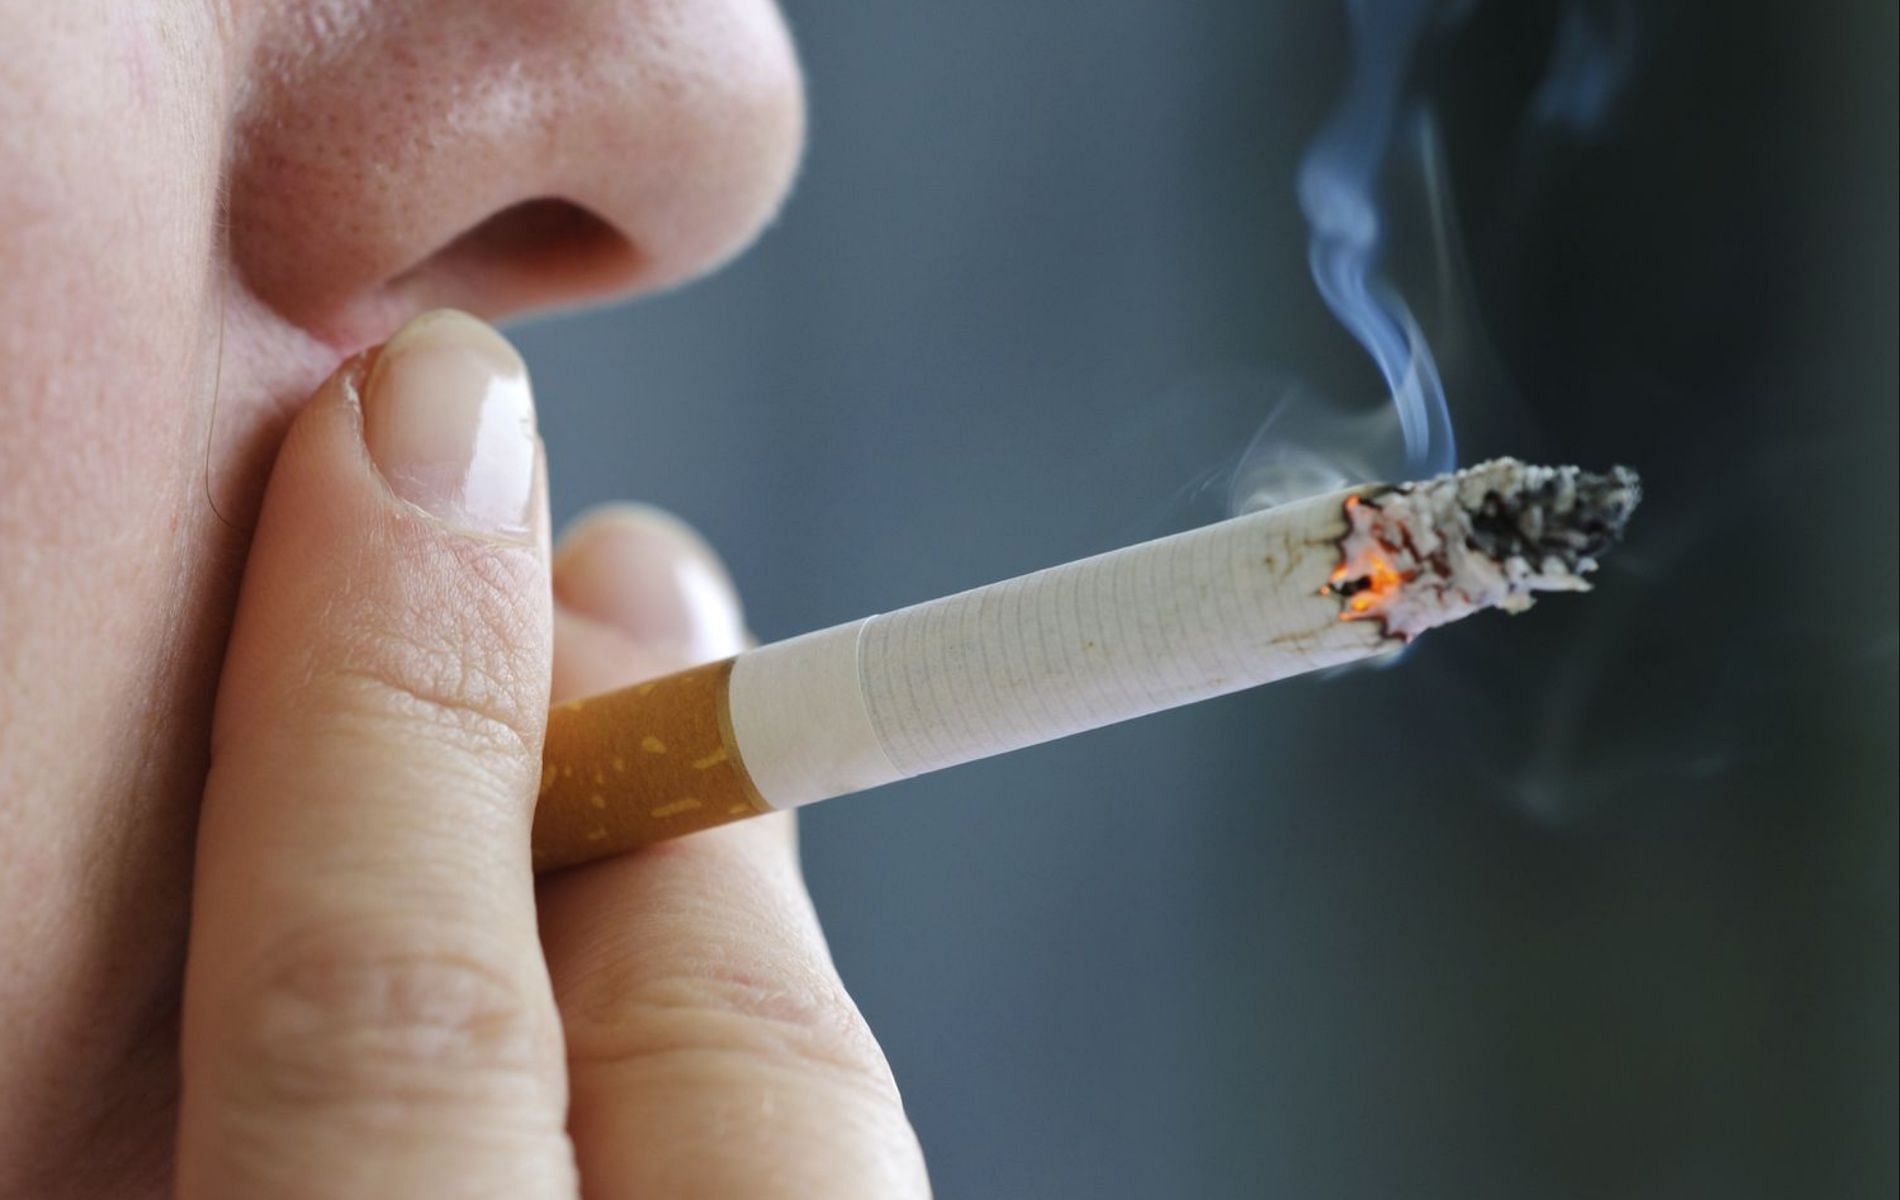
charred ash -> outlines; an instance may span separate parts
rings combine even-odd
[[[1620,541],[1641,495],[1639,478],[1631,469],[1616,465],[1607,472],[1590,472],[1574,466],[1534,467],[1517,464],[1515,487],[1487,491],[1470,517],[1471,529],[1466,538],[1472,549],[1501,561],[1517,558],[1541,565],[1554,559],[1570,571],[1592,570],[1598,557]],[[1472,469],[1480,473],[1493,463]]]
[[[1536,592],[1589,590],[1584,576],[1598,569],[1597,558],[1619,541],[1641,494],[1637,474],[1623,466],[1597,473],[1574,467],[1535,466],[1505,457],[1429,480],[1353,496],[1344,503],[1350,529],[1340,540],[1340,561],[1325,591],[1342,599],[1341,620],[1379,620],[1388,636],[1407,640],[1428,629],[1493,606],[1514,613],[1530,607]]]

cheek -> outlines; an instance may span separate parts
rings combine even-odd
[[[50,705],[21,710],[30,722],[56,720],[60,706],[83,703],[87,680],[111,686],[158,651],[180,562],[181,533],[204,506],[198,473],[216,363],[218,168],[222,151],[223,74],[216,32],[201,1],[127,3],[120,0],[0,0],[0,28],[7,29],[0,87],[0,406],[6,425],[0,444],[0,529],[0,609],[9,625],[7,663],[32,691],[55,696]]]
[[[201,2],[127,4],[110,0],[53,4],[0,1],[0,23],[8,27],[6,71],[0,79],[0,205],[0,388],[10,434],[0,445],[0,488],[5,492],[8,538],[56,538],[63,553],[78,550],[109,536],[101,523],[123,534],[162,519],[188,451],[201,436],[215,359],[217,183],[223,103],[218,44]]]

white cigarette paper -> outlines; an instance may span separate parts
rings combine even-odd
[[[1299,674],[1387,653],[1424,630],[1493,607],[1519,612],[1537,591],[1585,589],[1597,555],[1615,540],[1639,496],[1635,476],[1621,467],[1602,475],[1502,460],[1414,485],[1372,485],[1300,501],[749,651],[733,661],[729,691],[730,735],[764,806],[791,808]]]

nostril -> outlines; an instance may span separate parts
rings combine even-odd
[[[591,259],[603,253],[631,254],[632,246],[606,222],[579,205],[556,197],[525,201],[502,210],[455,239],[441,252],[443,256],[503,263],[533,260]]]
[[[404,293],[453,294],[458,305],[486,315],[500,315],[558,302],[572,302],[619,291],[638,278],[644,258],[627,236],[591,211],[566,199],[547,197],[517,203],[498,212],[463,233],[395,280],[391,286]]]

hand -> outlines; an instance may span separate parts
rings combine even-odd
[[[790,817],[766,817],[548,879],[536,894],[527,844],[548,696],[592,692],[737,651],[743,626],[723,572],[697,539],[669,520],[625,509],[587,520],[549,565],[544,477],[524,372],[511,348],[472,318],[439,314],[415,321],[377,357],[345,365],[301,414],[279,456],[251,554],[219,698],[199,842],[185,1001],[178,1186],[181,1197],[573,1196],[583,1180],[588,1197],[901,1197],[927,1194],[920,1155],[881,1053],[837,978],[800,877]]]

